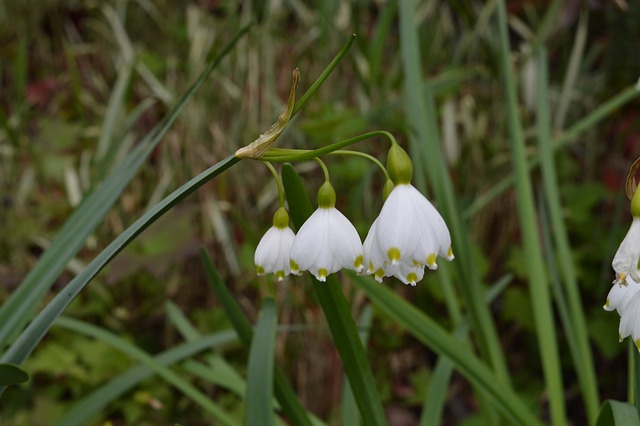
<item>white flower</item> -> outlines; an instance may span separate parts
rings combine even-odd
[[[629,230],[619,247],[613,259],[612,266],[617,275],[624,274],[630,275],[633,280],[637,282],[640,281],[640,269],[638,268],[640,259],[640,218],[634,217]]]
[[[274,224],[265,234],[260,241],[256,249],[254,257],[254,261],[258,275],[262,275],[268,273],[275,273],[276,277],[279,281],[283,281],[284,277],[290,274],[290,269],[289,254],[295,238],[295,234],[288,226],[288,214],[284,208],[280,208],[274,216]]]
[[[619,340],[621,341],[625,338],[631,335],[634,343],[640,351],[640,293],[636,292],[627,302],[621,316],[619,328]],[[639,286],[638,284],[634,283],[634,286]]]
[[[363,269],[362,244],[357,231],[348,219],[334,207],[319,207],[300,228],[297,234],[290,253],[291,271],[297,274],[307,270],[313,274],[318,280],[324,282],[327,276],[343,268],[351,269],[359,272]]]
[[[396,185],[387,198],[378,217],[370,229],[364,244],[364,257],[367,267],[367,273],[373,273],[379,281],[385,276],[396,276],[404,282],[413,284],[423,278],[425,264],[429,269],[437,269],[436,257],[440,256],[450,260],[454,258],[451,247],[451,238],[444,220],[435,208],[418,190],[408,183],[401,183]]]
[[[627,275],[621,276],[622,280],[618,279],[613,281],[613,285],[607,296],[606,302],[602,309],[610,311],[616,310],[621,317],[625,309],[631,298],[640,290],[640,286]]]

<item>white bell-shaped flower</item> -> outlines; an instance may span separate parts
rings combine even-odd
[[[640,349],[640,293],[636,292],[627,302],[621,316],[619,328],[619,340],[621,341],[626,337],[631,336],[635,345]],[[639,286],[638,284],[634,284],[635,286]]]
[[[290,251],[290,265],[292,273],[299,274],[303,271],[310,271],[319,281],[324,282],[327,276],[343,268],[349,269],[359,272],[364,269],[362,251],[362,243],[356,230],[349,220],[335,208],[335,192],[327,180],[320,189],[318,197],[318,208],[299,229]]]
[[[363,256],[367,269],[366,273],[371,274],[380,282],[384,276],[395,276],[405,283],[414,285],[423,278],[425,266],[434,271],[437,267],[437,255],[453,261],[450,234],[445,222],[433,205],[410,183],[412,175],[412,165],[409,156],[397,143],[393,143],[389,151],[387,166],[394,185],[387,198],[378,217],[371,227],[363,246]]]
[[[295,238],[295,233],[288,227],[289,217],[285,209],[281,207],[274,215],[273,225],[264,235],[257,246],[254,257],[254,261],[258,275],[270,273],[274,273],[278,281],[282,281],[291,272],[290,267],[289,254]]]
[[[613,259],[612,266],[616,274],[629,274],[634,281],[640,281],[640,270],[639,266],[640,258],[640,217],[634,217],[629,230],[619,247]]]
[[[613,312],[614,308],[621,317],[627,305],[631,299],[640,289],[640,285],[631,279],[628,275],[620,277],[622,280],[618,279],[614,280],[612,287],[607,296],[606,302],[602,309]]]

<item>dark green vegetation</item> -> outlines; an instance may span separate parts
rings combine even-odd
[[[530,163],[536,227],[544,263],[539,273],[550,286],[565,408],[573,424],[586,424],[603,399],[627,399],[627,345],[617,343],[618,315],[601,310],[612,279],[610,262],[630,220],[623,184],[629,165],[640,155],[638,105],[633,88],[640,73],[637,41],[640,36],[640,7],[632,1],[624,11],[612,1],[592,9],[541,1],[508,1],[514,84],[519,89],[516,109],[508,103],[500,60],[501,42],[495,5],[477,1],[420,1],[414,13],[391,2],[212,1],[180,2],[54,0],[40,3],[3,2],[0,11],[0,304],[13,294],[80,201],[124,161],[126,155],[155,125],[245,24],[254,24],[200,87],[108,213],[52,287],[48,301],[134,221],[177,187],[253,140],[276,120],[288,93],[292,68],[299,67],[302,76],[299,91],[302,95],[352,34],[359,34],[345,60],[288,126],[276,146],[313,149],[371,130],[388,130],[410,151],[415,165],[414,184],[432,199],[450,225],[457,259],[410,289],[390,278],[380,290],[345,273],[337,276],[356,319],[374,302],[387,308],[374,308],[366,353],[390,424],[417,424],[424,411],[423,425],[442,416],[442,424],[495,420],[505,412],[493,410],[491,395],[473,386],[430,349],[429,338],[385,291],[392,290],[461,341],[500,376],[507,379],[534,415],[546,422],[552,418],[545,383],[526,252],[514,181],[511,111],[520,121],[525,154]],[[273,295],[277,306],[275,397],[288,400],[292,388],[303,406],[328,423],[345,422],[356,404],[344,395],[342,364],[320,306],[319,296],[306,276],[275,284],[272,277],[255,277],[252,253],[277,207],[277,191],[265,166],[245,160],[191,195],[138,237],[81,293],[23,366],[31,377],[28,383],[7,389],[0,399],[1,425],[70,423],[77,403],[104,384],[123,388],[91,421],[124,424],[235,424],[244,419],[250,336],[233,337],[229,314],[221,308],[222,294],[213,291],[197,250],[202,244],[241,309],[254,325],[266,295]],[[363,236],[380,209],[383,178],[374,166],[356,157],[327,157],[340,208]],[[585,317],[598,395],[589,386],[579,337],[568,327],[576,310]],[[322,172],[312,162],[296,165],[312,201],[322,180]],[[380,138],[360,143],[357,147],[384,160],[388,143]],[[446,162],[435,162],[434,145],[442,150]],[[576,282],[581,305],[567,283]],[[124,376],[133,367],[140,383]],[[555,160],[555,177],[549,175],[550,156]],[[281,411],[296,414],[295,402]],[[542,70],[548,62],[548,88]],[[549,145],[538,141],[548,133]]]

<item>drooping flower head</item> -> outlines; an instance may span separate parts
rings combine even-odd
[[[254,257],[254,261],[258,275],[270,273],[274,273],[278,281],[282,281],[284,277],[290,274],[290,269],[289,254],[295,238],[295,234],[289,227],[289,215],[285,209],[281,206],[274,215],[273,225],[265,234],[260,241],[256,249]]]
[[[423,278],[425,265],[430,269],[437,269],[437,255],[450,260],[454,258],[451,246],[451,238],[446,224],[436,209],[411,183],[413,169],[409,156],[397,143],[393,143],[389,152],[387,169],[393,182],[393,187],[386,200],[378,217],[370,229],[364,244],[364,258],[368,273],[373,274],[379,282],[386,276],[395,276],[405,283],[414,285]]]
[[[345,216],[335,208],[336,197],[335,192],[329,181],[325,181],[318,192],[318,207],[302,226],[296,236],[290,254],[290,265],[292,273],[299,274],[303,271],[310,271],[319,281],[324,282],[327,276],[343,268],[354,270],[359,272],[363,269],[362,244],[359,236],[355,228]]]
[[[619,335],[620,341],[631,335],[635,345],[640,351],[640,227],[640,191],[634,188],[633,196],[631,202],[631,211],[633,218],[630,228],[615,254],[612,264],[616,276],[612,287],[607,296],[606,302],[603,308],[608,311],[616,310],[620,316]],[[637,160],[632,169],[631,178],[638,162]],[[630,184],[628,179],[627,186]]]

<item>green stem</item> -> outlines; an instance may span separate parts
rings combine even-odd
[[[589,337],[578,285],[578,280],[567,232],[563,217],[562,207],[551,141],[551,118],[548,94],[547,57],[544,49],[540,49],[537,55],[538,71],[537,91],[538,95],[537,115],[538,141],[540,149],[541,168],[544,190],[547,201],[552,231],[556,245],[560,274],[562,275],[570,319],[565,325],[565,330],[574,337],[575,345],[571,350],[575,358],[575,365],[590,425],[595,423],[599,407],[599,399],[593,361],[589,344]]]
[[[535,327],[540,347],[540,357],[542,362],[545,384],[548,393],[552,423],[556,425],[566,425],[566,418],[562,380],[551,300],[536,222],[536,214],[533,199],[533,191],[527,166],[522,128],[520,123],[515,81],[510,60],[510,46],[508,37],[506,7],[504,0],[499,0],[497,9],[499,38],[499,59],[507,103],[508,125],[511,142],[511,152],[517,191],[517,204],[522,232],[528,279],[528,284],[533,310]]]
[[[317,157],[313,159],[319,164],[319,165],[323,171],[325,182],[330,182],[328,169],[327,168],[323,161],[319,158]]]
[[[291,115],[292,119],[315,93],[342,60],[351,47],[356,37],[356,34],[352,34],[339,52],[308,90],[303,94],[295,105]]]
[[[394,136],[390,133],[386,131],[372,131],[347,139],[313,150],[301,150],[277,148],[270,148],[261,159],[265,161],[274,162],[290,162],[308,160],[328,154],[367,139],[378,136],[386,137],[392,144],[397,143]]]
[[[382,172],[385,176],[386,180],[389,181],[390,177],[386,169],[382,163],[378,159],[371,155],[363,152],[347,150],[336,150],[330,154],[337,155],[351,155],[360,157],[365,158],[373,162],[380,168]]]
[[[264,165],[265,164],[272,174],[276,182],[277,187],[278,191],[279,201],[279,205],[280,207],[284,207],[284,190],[278,173],[272,164],[266,161],[263,161]]]

